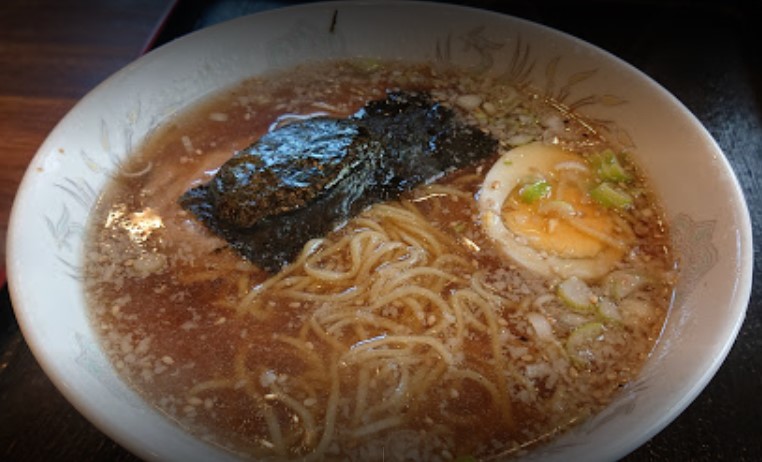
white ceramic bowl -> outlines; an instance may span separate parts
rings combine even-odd
[[[698,395],[722,363],[743,320],[750,291],[753,257],[749,216],[742,193],[727,160],[709,134],[683,105],[641,72],[601,50],[562,33],[512,17],[460,7],[410,2],[314,4],[272,11],[231,21],[184,37],[137,60],[92,91],[54,129],[33,160],[16,197],[9,233],[7,265],[13,304],[26,339],[44,370],[65,396],[100,429],[137,455],[150,460],[221,460],[230,457],[188,435],[152,409],[119,379],[99,348],[86,316],[79,270],[82,258],[83,228],[91,208],[110,173],[151,128],[198,98],[250,75],[311,60],[358,55],[423,60],[442,60],[479,68],[507,69],[518,46],[534,64],[531,80],[539,88],[556,96],[567,90],[566,103],[588,98],[584,114],[614,122],[609,126],[619,141],[632,146],[663,200],[683,265],[675,302],[662,337],[638,380],[628,386],[605,411],[527,457],[546,460],[612,460],[627,454],[666,426]],[[335,30],[329,28],[337,10]]]

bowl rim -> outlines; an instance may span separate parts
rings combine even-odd
[[[11,211],[6,246],[7,283],[14,311],[24,339],[47,376],[71,404],[100,430],[132,452],[146,459],[155,459],[157,455],[113,426],[107,414],[84,403],[78,391],[68,386],[65,372],[52,363],[53,358],[48,357],[35,330],[25,296],[20,291],[23,263],[13,243],[23,239],[24,233],[20,226],[19,210],[24,204],[23,198],[28,197],[29,186],[36,181],[32,171],[37,160],[45,155],[47,145],[54,139],[66,120],[80,109],[84,101],[98,97],[121,76],[144,62],[144,56],[155,56],[169,52],[185,41],[198,40],[214,28],[223,28],[236,21],[265,21],[268,15],[283,15],[295,10],[366,7],[430,8],[487,15],[525,23],[528,27],[544,29],[595,50],[646,81],[655,89],[672,100],[673,104],[685,112],[687,117],[720,155],[718,161],[734,192],[739,220],[737,234],[739,261],[733,293],[732,313],[734,322],[725,340],[712,355],[699,380],[694,382],[689,392],[668,411],[664,413],[643,432],[640,438],[620,447],[620,456],[626,455],[660,432],[683,412],[707,386],[727,357],[744,321],[751,293],[754,262],[751,219],[743,191],[726,155],[696,116],[691,112],[673,95],[648,75],[604,49],[562,31],[519,17],[471,6],[415,0],[335,0],[292,5],[233,19],[188,34],[143,55],[110,76],[90,91],[73,106],[48,135],[31,160],[17,191]]]

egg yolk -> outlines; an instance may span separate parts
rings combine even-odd
[[[515,188],[504,203],[502,210],[502,219],[506,227],[516,235],[526,239],[527,245],[539,251],[565,258],[592,258],[604,251],[617,252],[616,259],[625,252],[627,237],[617,226],[615,212],[600,205],[592,200],[587,192],[591,174],[579,168],[571,169],[559,169],[554,167],[551,171],[539,172],[550,186],[550,192],[545,197],[529,202],[522,199],[519,188]],[[572,162],[581,166],[585,161],[581,159]]]

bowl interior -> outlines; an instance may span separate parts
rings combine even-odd
[[[750,290],[752,255],[750,222],[744,199],[729,164],[712,138],[678,101],[639,71],[589,44],[544,27],[504,15],[453,6],[411,2],[313,4],[268,12],[221,24],[177,40],[132,63],[91,92],[58,125],[38,151],[24,179],[14,205],[8,240],[8,267],[13,304],[26,339],[48,375],[74,405],[108,435],[145,459],[210,460],[230,457],[185,434],[122,383],[102,353],[87,320],[79,275],[84,227],[99,192],[118,165],[155,126],[204,95],[266,70],[285,68],[311,60],[353,56],[448,62],[486,72],[506,72],[523,55],[531,65],[531,83],[549,95],[564,95],[564,104],[586,101],[582,113],[607,122],[611,136],[633,149],[661,197],[681,260],[680,281],[664,333],[639,379],[628,386],[603,413],[527,456],[552,460],[615,459],[634,449],[676,417],[705,386],[727,354],[743,319]]]

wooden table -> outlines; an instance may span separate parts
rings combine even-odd
[[[53,0],[3,0],[0,4],[0,261],[5,261],[5,240],[9,213],[16,190],[28,163],[47,134],[78,100],[108,76],[139,56],[147,47],[163,17],[168,14],[172,0],[122,0],[105,2],[96,0],[57,1]]]
[[[510,2],[495,0],[464,0],[459,3],[488,8],[533,20],[578,36],[617,55],[644,71],[678,97],[707,127],[727,155],[743,186],[755,225],[756,256],[762,240],[762,193],[758,176],[762,170],[762,58],[756,2],[742,0],[718,1],[587,0],[571,4],[560,0],[518,0]],[[8,215],[14,194],[28,161],[53,126],[79,98],[110,74],[142,53],[168,9],[172,0],[70,0],[60,3],[53,0],[1,0],[0,5],[0,234],[3,252]],[[762,461],[762,266],[762,259],[756,257],[755,282],[746,321],[728,358],[706,390],[673,424],[628,457],[626,461]],[[96,460],[127,461],[137,460],[88,423],[65,401],[40,370],[19,333],[4,289],[0,300],[0,461]],[[226,18],[294,1],[185,0],[177,2],[165,30],[164,39]]]
[[[169,0],[1,0],[0,5],[0,262],[4,268],[6,232],[12,201],[26,167],[39,146],[54,126],[78,100],[108,76],[139,56],[144,50],[173,3]],[[103,435],[68,404],[40,369],[23,340],[13,319],[5,288],[2,289],[0,311],[0,461],[105,460],[136,460],[132,456]],[[4,284],[4,272],[0,271],[0,284]]]

